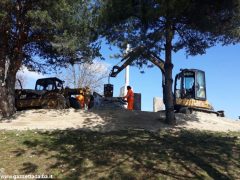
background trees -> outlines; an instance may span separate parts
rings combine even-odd
[[[43,0],[30,0],[26,1],[20,0],[2,0],[0,3],[0,100],[0,106],[3,116],[9,116],[13,114],[15,110],[14,97],[14,88],[17,70],[23,65],[33,71],[40,71],[44,73],[57,68],[66,66],[66,64],[78,61],[84,62],[91,61],[95,56],[99,56],[99,48],[98,44],[93,42],[97,37],[93,21],[94,18],[92,5],[90,0],[85,1],[79,0],[70,1],[64,0],[49,1]]]
[[[173,124],[175,123],[173,108],[174,107],[172,89],[172,71],[173,67],[172,60],[172,52],[176,52],[183,48],[186,52],[186,55],[191,55],[204,54],[206,49],[211,47],[218,43],[225,45],[231,43],[239,42],[239,25],[240,21],[239,14],[239,0],[221,0],[217,1],[205,0],[195,0],[191,1],[185,0],[135,0],[131,1],[108,0],[102,1],[101,8],[101,15],[102,33],[107,39],[111,43],[121,48],[123,50],[128,42],[133,48],[142,46],[144,50],[150,51],[164,57],[165,63],[165,83],[163,86],[163,95],[166,108],[166,117],[168,123]],[[133,65],[142,66],[148,63],[147,59],[143,57],[140,53]]]
[[[16,77],[15,89],[19,89],[24,88],[27,82],[27,79],[25,78],[24,77],[22,74],[18,73],[17,72]]]
[[[77,64],[73,66],[69,66],[66,70],[66,76],[63,77],[61,76],[64,81],[66,86],[77,88],[82,87],[86,87],[86,86],[90,88],[92,92],[97,92],[101,94],[103,93],[103,89],[104,81],[108,77],[110,72],[108,68],[108,64],[105,63],[100,61],[95,61],[92,63],[85,63]]]

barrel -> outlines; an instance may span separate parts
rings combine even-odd
[[[113,85],[111,84],[104,84],[104,96],[107,97],[113,97]]]

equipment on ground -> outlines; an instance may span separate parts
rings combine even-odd
[[[53,78],[47,78],[39,79],[36,81],[35,90],[29,89],[22,89],[21,83],[20,85],[21,89],[16,89],[15,92],[15,103],[17,110],[20,110],[34,108],[55,109],[62,109],[72,107],[76,109],[80,109],[81,107],[80,102],[74,97],[71,96],[75,95],[79,95],[81,91],[86,91],[86,89],[84,88],[79,88],[73,89],[66,87],[65,89],[63,86],[64,81],[61,80],[55,77],[51,77]],[[94,100],[90,96],[90,100],[89,107],[90,107],[94,104],[90,102]],[[89,92],[88,95],[89,97]]]
[[[180,69],[181,72],[176,75],[174,85],[174,108],[175,112],[190,113],[193,111],[199,111],[218,114],[216,115],[220,116],[224,116],[224,111],[214,111],[213,107],[212,107],[207,100],[206,89],[205,72],[201,70],[195,69]],[[113,66],[112,70],[109,76],[112,77],[116,77],[122,70],[133,62],[137,57],[141,56],[145,59],[148,60],[158,67],[161,71],[163,76],[162,81],[163,91],[165,84],[165,74],[164,61],[157,56],[153,53],[148,51],[143,47],[139,47],[134,49],[130,52],[124,56],[121,62],[125,62],[120,66]],[[166,101],[164,98],[164,102]]]
[[[113,85],[111,84],[104,84],[104,97],[113,97]]]

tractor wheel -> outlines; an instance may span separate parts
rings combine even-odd
[[[64,96],[62,95],[61,95],[57,97],[57,107],[55,108],[60,109],[65,109],[67,106],[66,100]]]
[[[61,94],[55,94],[51,93],[53,94],[47,94],[46,97],[45,95],[43,99],[42,106],[40,106],[44,109],[65,109],[67,106],[65,97]]]

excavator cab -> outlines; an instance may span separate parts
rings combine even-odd
[[[175,80],[175,89],[174,93],[176,98],[184,98],[202,100],[206,100],[206,89],[205,76],[205,72],[200,70],[194,69],[185,69],[180,71],[180,73],[176,75]]]
[[[207,102],[206,91],[205,72],[200,70],[194,69],[181,69],[181,72],[176,75],[175,80],[174,90],[175,108],[177,110],[187,107],[191,109],[205,109],[212,110],[212,106]]]

